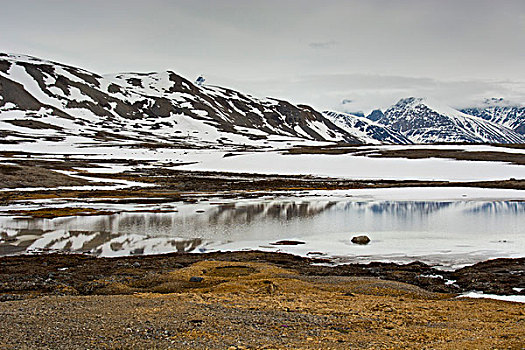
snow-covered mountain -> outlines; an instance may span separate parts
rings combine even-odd
[[[525,143],[525,137],[505,127],[475,116],[468,115],[452,108],[427,99],[410,97],[401,100],[386,110],[383,115],[378,118],[376,122],[391,130],[397,131],[414,143],[460,142],[475,143]]]
[[[284,140],[295,139],[325,141],[342,141],[352,143],[361,143],[358,139],[335,125],[320,113],[307,106],[301,105],[296,106],[284,101],[270,98],[260,99],[225,88],[213,86],[198,86],[171,71],[156,73],[130,73],[103,76],[77,68],[28,56],[0,54],[0,134],[4,143],[44,140],[82,142],[92,141],[139,142],[143,143],[158,142],[191,146],[208,143],[223,144],[252,145],[270,140]]]
[[[335,124],[349,133],[356,136],[363,142],[369,144],[411,144],[412,142],[400,133],[389,129],[365,117],[358,116],[351,114],[330,111],[326,111],[322,113]]]
[[[515,131],[516,132],[525,135],[525,106],[509,103],[505,100],[501,98],[490,98],[492,99],[487,99],[479,106],[460,109],[460,111],[466,114],[476,116],[504,126]]]
[[[484,119],[467,115],[451,108],[437,105],[426,100],[413,98],[403,99],[383,113],[377,110],[366,118],[349,114],[337,113],[322,114],[305,105],[295,105],[282,100],[270,98],[261,99],[229,89],[210,85],[197,85],[171,71],[156,73],[127,73],[103,76],[78,68],[29,56],[0,54],[0,135],[2,143],[39,142],[62,142],[69,145],[76,144],[97,143],[163,145],[182,147],[264,146],[269,143],[285,141],[334,141],[352,143],[398,143],[469,142],[524,143],[525,137],[490,121],[495,121],[523,133],[523,109],[498,106],[476,110]]]

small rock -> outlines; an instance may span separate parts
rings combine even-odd
[[[133,267],[138,268],[142,267],[140,266],[142,265],[138,262],[134,262],[133,265]]]
[[[25,298],[21,295],[7,294],[3,294],[1,295],[0,296],[0,302],[11,301],[17,300],[21,300]]]
[[[191,282],[201,282],[205,279],[203,277],[193,276],[188,280]]]
[[[360,235],[362,236],[356,236],[351,239],[351,242],[355,244],[365,245],[369,243],[370,242],[370,238],[369,237],[365,235]]]
[[[297,245],[304,244],[306,243],[301,241],[287,240],[282,240],[272,243],[269,244],[273,245]]]

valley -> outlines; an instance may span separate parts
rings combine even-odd
[[[13,322],[1,325],[1,344],[45,344],[49,348],[85,347],[102,339],[94,348],[225,348],[287,348],[291,344],[300,348],[389,347],[393,341],[416,349],[421,340],[447,348],[481,348],[488,335],[497,346],[520,348],[525,282],[523,263],[525,235],[521,223],[525,210],[525,140],[520,122],[522,110],[493,101],[484,109],[454,109],[423,98],[407,97],[383,111],[376,111],[369,116],[319,110],[273,98],[259,98],[223,87],[193,83],[174,72],[101,74],[29,56],[0,54],[0,314]],[[37,337],[26,337],[36,326],[31,308],[39,308],[54,322],[66,322],[73,329],[91,329],[89,337],[69,334],[67,342],[58,340],[56,331],[48,327]],[[112,302],[121,306],[123,328],[113,330]],[[365,234],[371,241],[363,245],[353,243],[352,237]],[[474,325],[466,316],[474,314],[484,319]],[[233,342],[247,331],[249,335],[245,343]],[[155,318],[137,319],[137,310]],[[75,309],[79,304],[87,305],[87,314]],[[176,323],[166,309],[178,316]],[[240,324],[258,325],[241,329]]]

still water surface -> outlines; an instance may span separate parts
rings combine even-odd
[[[336,262],[398,261],[403,262],[418,260],[441,265],[445,268],[456,267],[495,257],[510,257],[525,256],[525,202],[512,201],[362,201],[320,198],[307,200],[295,199],[243,201],[227,203],[178,204],[174,212],[155,213],[149,212],[125,212],[113,215],[81,216],[51,219],[35,219],[24,217],[0,216],[0,255],[17,254],[39,251],[57,251],[87,252],[101,256],[118,256],[134,254],[152,254],[172,252],[202,252],[224,250],[258,249],[268,251],[284,251],[303,255],[331,257]],[[349,242],[354,235],[367,234],[371,239],[370,244],[362,247]],[[297,240],[305,243],[293,246],[271,245],[280,240]]]

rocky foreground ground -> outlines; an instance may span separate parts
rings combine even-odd
[[[440,278],[428,277],[435,270],[423,264],[398,265],[388,264],[352,265],[336,267],[320,266],[318,261],[285,254],[252,252],[204,254],[173,254],[162,256],[103,259],[79,255],[53,255],[6,257],[0,259],[0,349],[257,349],[261,348],[286,349],[414,348],[421,349],[525,349],[525,308],[522,304],[491,300],[457,298]],[[493,288],[505,289],[506,284],[517,286],[524,281],[525,259],[498,259],[453,272],[444,277],[457,277],[457,289],[464,290],[474,286],[494,284]],[[516,280],[498,279],[504,269],[518,271]]]

